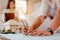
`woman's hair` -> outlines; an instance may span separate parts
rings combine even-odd
[[[11,9],[10,8],[9,6],[11,1],[14,2],[14,10],[15,8],[15,1],[13,0],[9,0],[8,2],[7,9]]]

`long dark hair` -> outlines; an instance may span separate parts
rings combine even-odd
[[[13,1],[15,4],[15,1],[13,0],[9,0],[8,2],[7,9],[11,9],[10,8],[9,6],[11,1]],[[15,6],[14,4],[14,8],[15,10]]]

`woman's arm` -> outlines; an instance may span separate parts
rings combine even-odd
[[[16,17],[12,19],[15,20],[19,21],[20,19],[19,20],[19,15],[17,11],[15,10],[14,12],[15,16]]]
[[[2,21],[4,24],[5,20],[5,16],[4,15],[6,11],[4,10],[1,16]]]

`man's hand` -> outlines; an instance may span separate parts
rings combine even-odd
[[[34,30],[32,33],[33,36],[50,36],[52,34],[46,30]]]
[[[33,27],[29,27],[28,30],[28,34],[32,32],[33,31]]]
[[[22,27],[21,28],[21,32],[26,35],[27,35],[28,31],[28,28]]]

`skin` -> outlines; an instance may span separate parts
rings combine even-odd
[[[27,30],[23,27],[22,30],[23,28],[22,33],[25,34],[26,32],[27,31],[27,34],[28,34],[39,27],[43,22],[44,20],[44,16],[41,16],[37,18],[34,23],[31,27],[27,28],[29,30]]]
[[[29,26],[28,33],[29,33],[36,29],[43,23],[45,19],[44,16],[40,16],[35,20],[34,24],[30,27]],[[50,11],[48,11],[47,14],[48,17],[52,16],[51,15]]]
[[[60,8],[58,8],[56,12],[56,14],[53,21],[51,26],[50,27],[53,31],[53,32],[59,27],[60,23]],[[48,36],[52,34],[46,30],[36,30],[34,31],[33,31],[32,35],[37,36],[41,36],[39,35],[44,36]]]
[[[31,26],[32,27],[27,28],[29,29],[25,31],[29,31],[28,32],[28,34],[32,32],[32,31],[36,29],[43,23],[45,19],[44,16],[39,16]],[[48,18],[49,17],[51,16],[50,11],[47,12],[47,13]],[[24,32],[25,28],[24,30],[21,32]],[[25,33],[26,33],[27,32],[25,32]]]
[[[53,32],[59,27],[60,23],[60,9],[59,7],[56,11],[56,13],[52,23],[50,27],[51,28]],[[32,35],[37,36],[43,35],[41,36],[48,36],[52,34],[46,30],[33,30],[33,31]],[[28,28],[28,33],[29,33],[31,29],[29,30]]]
[[[44,21],[44,16],[41,16],[37,18],[32,26],[28,28],[27,32],[28,31],[27,34],[32,33],[32,35],[36,35],[36,36],[42,35],[42,36],[48,36],[48,35],[51,35],[51,33],[46,30],[34,30],[37,29],[43,22]],[[55,17],[52,23],[52,27],[51,28],[53,30],[53,33],[56,29],[57,28],[57,25],[56,24],[58,24],[58,22],[56,23],[56,16],[58,18],[57,15],[59,13],[59,9],[56,11],[56,14]],[[48,11],[47,16],[50,17],[51,15],[50,12]],[[54,27],[55,27],[55,30]],[[58,19],[57,19],[58,20]],[[55,26],[56,26],[56,27]],[[24,30],[23,30],[24,31]]]
[[[39,16],[32,25],[32,26],[26,29],[29,29],[25,31],[27,31],[28,31],[27,34],[31,33],[32,31],[36,29],[43,23],[45,19],[44,16]],[[52,16],[51,15],[50,12],[47,13],[48,17]],[[24,33],[25,29],[23,26],[22,30],[23,28],[24,30],[21,31],[25,34],[26,32],[25,32]]]
[[[11,1],[9,6],[11,11],[14,10],[14,5],[16,4],[12,1]]]

